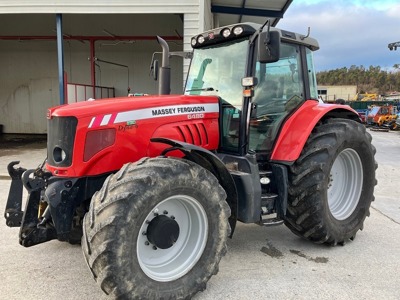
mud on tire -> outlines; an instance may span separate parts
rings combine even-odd
[[[285,223],[290,230],[300,236],[317,243],[325,243],[330,245],[343,244],[349,239],[354,239],[358,230],[363,229],[363,222],[369,214],[370,203],[374,200],[373,191],[376,184],[375,173],[377,166],[374,157],[376,151],[371,142],[371,137],[363,125],[354,121],[345,119],[330,119],[316,126],[316,127],[310,136],[299,158],[289,169],[289,186],[288,209]]]
[[[220,259],[226,252],[226,241],[230,230],[228,220],[230,213],[229,207],[225,200],[226,194],[212,174],[203,168],[189,161],[172,158],[147,158],[135,163],[126,165],[117,173],[109,177],[100,191],[95,194],[84,220],[82,246],[86,261],[95,278],[105,293],[121,299],[189,299],[196,293],[205,289],[206,283],[212,275],[217,273]]]

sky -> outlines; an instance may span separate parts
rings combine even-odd
[[[279,21],[277,27],[283,29],[300,33],[306,34],[309,26],[311,31],[310,36],[318,40],[320,49],[314,53],[314,60],[316,71],[330,70],[345,67],[349,68],[353,65],[366,67],[373,66],[380,66],[383,70],[393,71],[393,64],[400,64],[400,48],[396,51],[391,51],[387,48],[389,43],[400,41],[400,0],[294,0],[286,12],[283,19]]]

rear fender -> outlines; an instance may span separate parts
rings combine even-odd
[[[297,160],[309,136],[317,123],[324,119],[331,118],[339,118],[352,119],[358,122],[361,122],[360,118],[356,111],[347,105],[327,104],[323,104],[313,100],[308,100],[292,115],[287,120],[283,126],[275,144],[271,157],[272,162],[289,163],[289,164]]]
[[[235,183],[231,175],[221,160],[213,153],[201,147],[183,142],[164,138],[152,138],[151,142],[163,143],[171,146],[171,148],[164,151],[163,154],[169,151],[180,150],[185,156],[185,158],[198,164],[211,172],[218,179],[219,183],[224,189],[227,195],[227,199],[226,199],[231,210],[231,214],[229,221],[231,228],[231,237],[232,237],[236,226],[238,206],[238,197]]]

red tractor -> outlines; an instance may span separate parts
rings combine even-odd
[[[251,23],[244,23],[211,30],[192,37],[193,56],[183,95],[168,95],[118,98],[79,103],[51,108],[48,112],[48,156],[44,166],[33,171],[13,167],[19,162],[11,162],[8,167],[12,182],[5,212],[7,225],[20,227],[20,244],[27,247],[55,239],[72,243],[81,243],[86,261],[94,277],[105,293],[124,299],[186,299],[205,289],[209,278],[218,272],[218,265],[227,248],[226,240],[234,234],[236,221],[266,225],[286,224],[295,234],[314,242],[335,245],[354,239],[369,212],[375,184],[375,149],[356,112],[346,105],[319,104],[312,55],[319,47],[317,41],[307,36]],[[163,51],[163,60],[159,75],[161,94],[169,94],[169,53],[167,44],[159,38]],[[21,209],[23,185],[29,192],[25,210]]]

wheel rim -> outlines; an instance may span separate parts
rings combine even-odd
[[[137,256],[139,264],[144,273],[154,280],[165,282],[177,279],[188,273],[201,257],[207,241],[208,229],[208,221],[206,213],[203,207],[195,198],[185,195],[177,195],[168,198],[159,203],[147,216],[145,221],[142,225],[137,240]],[[175,230],[173,236],[177,238],[175,242],[171,243],[172,247],[168,245],[166,249],[161,249],[149,241],[148,232],[149,225],[155,223],[155,219],[162,215],[164,220],[166,216],[176,221],[179,226],[178,233],[178,238]],[[149,239],[154,242],[154,238]]]
[[[345,149],[336,158],[332,166],[330,174],[330,180],[328,188],[328,202],[331,213],[336,220],[345,220],[353,213],[357,206],[361,195],[363,179],[363,171],[361,159],[356,151],[352,149]]]

